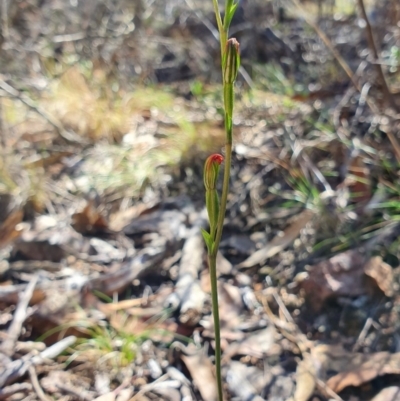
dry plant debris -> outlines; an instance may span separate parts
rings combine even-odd
[[[379,289],[388,297],[393,296],[393,275],[391,267],[382,261],[382,258],[378,256],[368,259],[364,255],[362,250],[356,249],[335,255],[329,259],[312,266],[308,269],[307,276],[300,283],[310,301],[310,305],[316,311],[321,310],[328,299],[336,298],[342,296],[348,296],[353,297],[368,293],[373,293],[375,289]],[[368,277],[373,280],[367,280]]]
[[[202,165],[209,152],[220,151],[223,123],[215,85],[219,76],[218,52],[211,3],[198,0],[179,2],[126,1],[68,2],[29,0],[3,3],[0,50],[0,400],[29,400],[176,401],[215,400],[213,361],[208,350],[214,347],[206,257],[199,229],[205,225]],[[239,79],[232,186],[218,262],[223,349],[223,371],[227,392],[232,400],[305,401],[309,400],[394,401],[399,399],[399,268],[400,202],[399,169],[400,9],[397,1],[364,2],[377,49],[369,48],[360,17],[350,3],[319,7],[312,1],[275,3],[257,0],[241,1],[234,27],[241,45],[243,61]],[[390,94],[382,85],[380,66]],[[298,5],[307,18],[299,19]]]

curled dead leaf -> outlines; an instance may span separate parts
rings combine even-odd
[[[391,266],[382,261],[382,257],[375,257],[368,259],[361,251],[356,249],[343,252],[310,267],[308,275],[304,280],[300,281],[300,287],[304,289],[311,306],[316,311],[320,310],[327,299],[343,296],[355,297],[367,293],[375,293],[378,287],[387,297],[393,296],[393,276]],[[366,276],[372,279],[373,280],[366,280]]]
[[[348,386],[359,386],[376,378],[376,377],[388,374],[400,374],[400,353],[391,354],[387,352],[379,352],[368,355],[368,359],[363,361],[357,366],[352,366],[349,370],[341,372],[332,377],[328,380],[327,385],[334,391],[338,393]]]
[[[392,267],[383,261],[379,255],[370,259],[366,264],[364,268],[364,273],[375,281],[377,285],[387,297],[393,296],[393,276]]]

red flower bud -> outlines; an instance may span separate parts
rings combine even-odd
[[[216,183],[218,176],[220,166],[224,159],[222,155],[218,154],[211,154],[207,159],[205,163],[204,170],[204,183],[206,190],[214,190],[216,187]]]

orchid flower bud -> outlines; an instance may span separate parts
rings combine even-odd
[[[216,233],[219,215],[219,199],[216,187],[220,166],[223,161],[223,156],[219,154],[213,154],[208,157],[205,163],[204,172],[204,183],[206,190],[206,207],[209,219],[210,229],[210,233],[205,235],[206,234],[202,233],[210,250],[214,241]]]
[[[218,176],[220,166],[224,159],[222,155],[218,154],[211,154],[207,159],[205,163],[204,170],[204,184],[207,191],[216,189],[216,183]]]
[[[239,46],[239,42],[234,38],[232,38],[227,41],[226,46],[225,53],[223,57],[223,68],[224,82],[227,84],[233,84],[237,76],[240,63]]]

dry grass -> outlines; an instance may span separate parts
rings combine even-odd
[[[147,184],[156,184],[165,179],[165,167],[173,167],[197,157],[202,160],[208,152],[218,150],[222,145],[223,137],[219,119],[216,123],[208,121],[198,108],[190,109],[183,99],[176,98],[164,88],[150,87],[138,87],[131,93],[121,88],[101,71],[89,70],[75,65],[57,78],[53,78],[42,96],[36,100],[36,104],[47,111],[67,129],[80,136],[86,145],[76,152],[76,156],[82,158],[81,169],[75,177],[66,179],[70,182],[69,190],[78,195],[94,189],[99,193],[115,194],[119,197],[138,197]],[[6,152],[11,156],[3,159],[0,168],[0,190],[4,192],[23,191],[25,199],[31,199],[40,206],[46,202],[46,180],[50,179],[39,166],[29,161],[42,158],[43,153],[51,156],[57,136],[52,127],[38,114],[28,109],[17,99],[6,99],[3,103],[3,118],[8,131]]]

